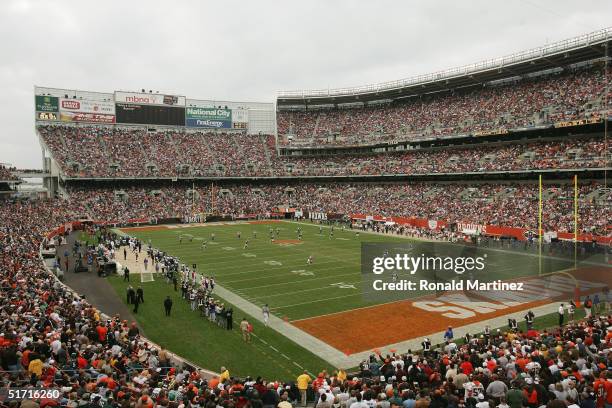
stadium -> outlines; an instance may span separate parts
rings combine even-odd
[[[612,189],[607,185],[611,162],[608,135],[612,114],[612,27],[497,58],[404,79],[354,87],[280,91],[272,101],[242,102],[150,90],[76,89],[37,85],[31,97],[35,138],[40,146],[42,169],[22,169],[0,164],[1,387],[0,402],[5,407],[222,407],[285,408],[302,405],[343,408],[382,407],[608,407],[612,405],[612,297],[608,289],[612,281]],[[37,189],[24,188],[30,179],[41,180]]]

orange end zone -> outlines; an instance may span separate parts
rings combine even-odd
[[[354,352],[360,352],[444,331],[449,326],[458,327],[483,320],[501,316],[529,308],[544,305],[548,301],[543,301],[511,307],[485,314],[479,313],[472,317],[459,320],[447,317],[442,312],[427,311],[415,306],[413,301],[401,301],[362,309],[352,310],[331,315],[311,318],[292,322],[295,326],[320,339],[339,350],[350,350]],[[431,297],[429,301],[433,307],[435,299]],[[429,302],[423,298],[420,302]],[[445,312],[453,312],[445,308]]]
[[[470,294],[471,302],[466,299],[464,292],[447,292],[440,296],[431,295],[409,300],[405,300],[294,321],[291,324],[329,344],[338,350],[349,350],[353,353],[371,350],[388,345],[443,332],[448,326],[458,327],[534,308],[559,301],[563,302],[575,297],[575,284],[567,274],[565,283],[551,286],[558,295],[541,300],[514,302],[499,293],[488,293],[487,297],[480,292]],[[612,277],[609,268],[583,268],[572,273],[577,279],[587,279],[579,290],[580,295],[584,296],[602,291],[603,286],[610,285]],[[538,277],[525,279],[526,284],[536,285],[529,290],[537,295],[537,291],[540,285]]]

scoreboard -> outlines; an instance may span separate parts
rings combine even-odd
[[[185,126],[185,107],[146,105],[120,103],[116,103],[116,122],[128,124],[147,124],[158,125],[181,126]]]

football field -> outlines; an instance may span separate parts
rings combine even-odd
[[[123,232],[179,258],[181,262],[190,266],[196,263],[198,274],[214,276],[219,285],[259,309],[267,303],[273,315],[290,325],[321,341],[346,355],[365,353],[443,330],[448,325],[460,326],[549,304],[554,298],[572,297],[574,277],[568,273],[575,265],[573,260],[550,254],[541,258],[536,251],[517,248],[490,247],[468,248],[471,255],[483,256],[488,259],[487,279],[507,281],[519,278],[534,279],[530,281],[533,298],[511,299],[499,291],[492,291],[488,299],[463,299],[456,293],[450,294],[427,290],[404,293],[399,297],[376,294],[362,274],[362,244],[411,245],[414,253],[426,252],[431,243],[397,236],[367,233],[335,227],[332,236],[330,227],[308,223],[255,221],[251,222],[123,228]],[[292,374],[302,366],[314,369],[324,363],[313,355],[317,350],[300,350],[300,346],[282,338],[283,334],[263,327],[268,339],[263,342],[279,341],[271,350],[273,355],[284,354]],[[146,292],[151,288],[161,299],[170,288],[160,276],[155,282],[143,284]],[[466,246],[459,244],[450,245],[442,250],[453,256],[465,254]],[[559,282],[542,284],[538,278],[560,271]],[[596,267],[601,269],[601,260],[592,259],[582,268]],[[113,283],[120,293],[124,286],[117,278]],[[162,333],[163,341],[167,342],[171,333]],[[238,322],[242,315],[236,313],[235,317]],[[284,352],[283,347],[296,348]],[[298,227],[303,233],[299,240]],[[187,302],[177,299],[174,304]]]

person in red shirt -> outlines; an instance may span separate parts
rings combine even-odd
[[[84,369],[88,367],[89,364],[87,360],[80,354],[79,354],[77,358],[77,364],[80,369]]]
[[[104,324],[99,324],[96,328],[96,330],[98,335],[98,339],[99,341],[104,343],[106,341],[106,337],[108,330],[105,326]]]
[[[472,363],[471,363],[466,357],[462,363],[461,362],[460,368],[461,368],[463,373],[467,375],[469,377],[472,373],[474,370]]]
[[[516,365],[520,367],[521,371],[525,371],[526,366],[529,362],[529,359],[525,358],[524,356],[520,356],[520,357],[516,359]]]
[[[312,387],[315,393],[317,393],[319,388],[325,385],[326,381],[325,380],[323,372],[319,373],[317,377],[312,383]]]
[[[496,361],[492,358],[491,357],[487,357],[486,366],[488,370],[492,373],[494,373],[497,366],[497,365]]]

